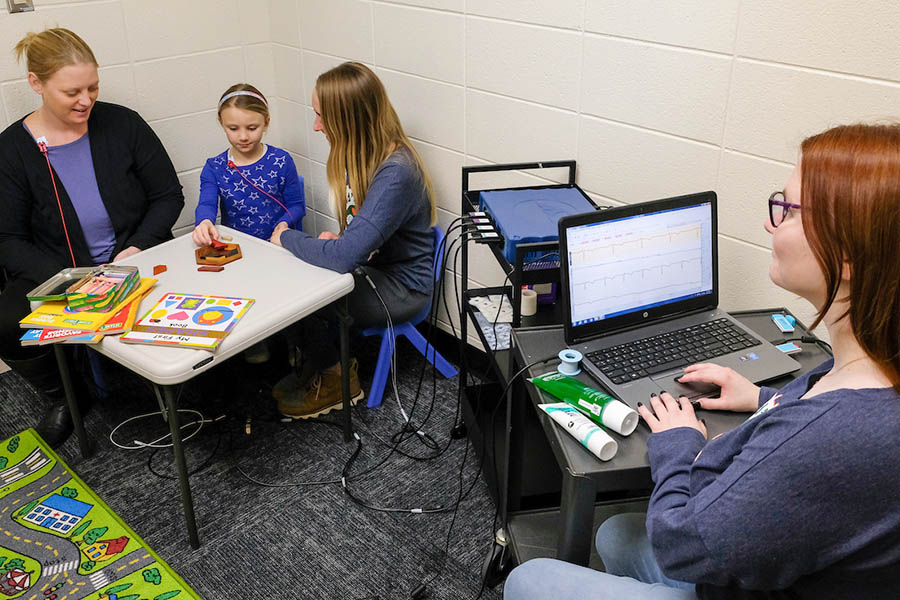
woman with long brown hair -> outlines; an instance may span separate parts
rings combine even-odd
[[[413,317],[430,303],[433,289],[433,236],[431,228],[436,222],[436,208],[433,187],[422,162],[405,133],[381,81],[366,65],[348,61],[318,76],[311,100],[316,115],[313,129],[324,134],[330,145],[326,171],[340,232],[322,232],[317,238],[279,224],[270,239],[305,261],[343,273],[355,272],[356,286],[349,298],[349,311],[358,327],[386,326],[388,319],[397,324]],[[294,418],[309,418],[341,406],[339,353],[335,341],[337,335],[333,310],[326,309],[301,322],[302,364],[298,372],[276,384],[275,394],[281,414]],[[355,359],[350,366],[351,395],[354,402],[362,398]]]
[[[729,369],[708,363],[688,367],[682,381],[712,382],[721,387],[720,398],[700,400],[702,408],[754,412],[739,428],[709,440],[690,403],[661,392],[638,409],[654,433],[648,437],[648,455],[655,485],[646,515],[620,515],[606,521],[597,533],[597,547],[607,572],[600,573],[558,561],[540,559],[526,562],[511,573],[504,590],[504,598],[667,599],[895,598],[900,588],[900,469],[897,464],[897,442],[900,438],[900,125],[849,125],[831,129],[802,142],[800,159],[785,188],[770,195],[766,229],[772,236],[772,260],[769,271],[772,282],[808,300],[818,311],[815,323],[826,326],[835,357],[779,389],[759,388]]]

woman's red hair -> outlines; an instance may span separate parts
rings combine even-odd
[[[900,125],[873,125],[857,124],[836,127],[806,139],[801,145],[801,204],[810,210],[801,211],[805,233],[824,275],[826,284],[826,303],[820,308],[814,328],[836,300],[846,301],[848,309],[840,318],[849,318],[852,330],[861,347],[883,370],[900,393]],[[837,298],[842,276],[850,273],[847,298]]]

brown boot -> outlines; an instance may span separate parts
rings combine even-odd
[[[290,406],[299,402],[302,398],[310,382],[317,373],[315,368],[308,361],[304,361],[298,372],[296,369],[292,369],[290,373],[279,380],[273,388],[272,393],[278,404],[279,411],[282,411],[282,406]]]
[[[317,374],[312,378],[301,396],[293,395],[283,400],[279,398],[278,407],[281,414],[294,419],[303,419],[316,417],[342,407],[340,362]],[[352,358],[349,372],[351,405],[354,405],[365,397],[358,378],[358,362]]]

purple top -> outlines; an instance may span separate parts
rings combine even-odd
[[[110,261],[116,242],[115,231],[100,194],[94,169],[90,145],[89,132],[78,139],[67,144],[56,146],[48,146],[48,154],[52,166],[67,192],[77,214],[94,263],[99,264]]]

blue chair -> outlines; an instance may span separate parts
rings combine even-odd
[[[394,338],[405,336],[413,345],[444,377],[449,378],[457,375],[457,370],[442,356],[434,348],[415,327],[431,315],[431,304],[410,320],[393,326]],[[367,328],[360,333],[367,337],[377,335],[382,337],[378,359],[372,384],[368,396],[367,407],[372,408],[381,405],[384,390],[390,370],[395,347],[395,341],[392,337],[387,327]],[[432,229],[434,237],[434,267],[435,283],[439,280],[442,268],[443,255],[440,251],[444,240],[444,234],[440,228],[436,226]]]

